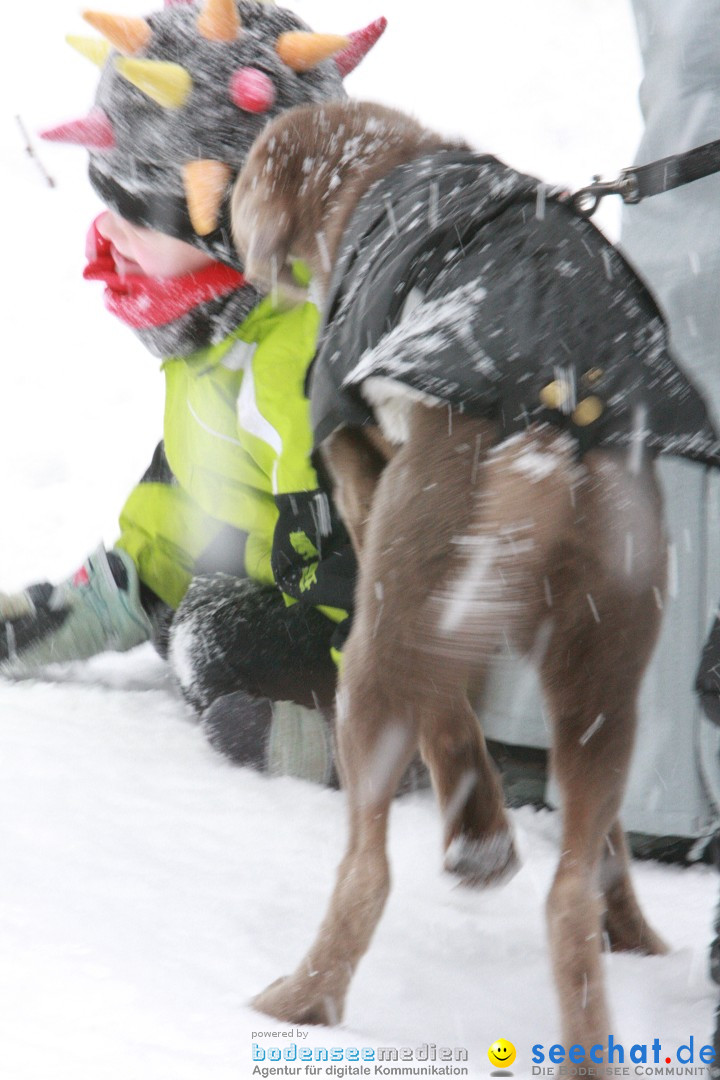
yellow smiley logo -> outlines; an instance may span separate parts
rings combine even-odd
[[[488,1048],[488,1057],[491,1064],[503,1068],[512,1065],[516,1057],[516,1050],[513,1044],[505,1039],[498,1039]]]

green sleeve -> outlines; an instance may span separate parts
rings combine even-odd
[[[223,528],[222,523],[202,513],[194,502],[181,488],[160,483],[141,483],[131,492],[120,515],[121,534],[115,546],[127,552],[137,567],[140,579],[147,585],[165,602],[174,608],[178,606],[190,582],[195,561]]]

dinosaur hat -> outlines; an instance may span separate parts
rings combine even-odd
[[[81,144],[90,151],[89,177],[102,201],[126,219],[188,241],[224,263],[238,265],[229,230],[229,192],[256,136],[270,118],[295,105],[345,97],[342,79],[354,69],[386,28],[384,18],[348,35],[315,34],[289,10],[258,0],[166,0],[165,8],[143,19],[88,11],[83,16],[103,38],[68,37],[69,44],[102,68],[94,104],[89,115],[43,132],[45,139]]]

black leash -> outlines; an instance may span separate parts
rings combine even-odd
[[[720,171],[720,140],[716,140],[681,154],[672,155],[646,165],[623,169],[615,181],[603,181],[596,175],[593,183],[581,189],[571,196],[570,202],[574,209],[585,218],[589,218],[594,214],[603,198],[609,195],[620,195],[626,204],[637,204],[643,199],[684,185]]]

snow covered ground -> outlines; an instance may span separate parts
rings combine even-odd
[[[0,686],[0,1077],[7,1080],[241,1080],[252,1075],[251,1033],[279,1028],[247,1008],[248,997],[298,961],[321,915],[344,837],[343,796],[289,780],[270,781],[229,766],[208,748],[151,648],[67,668],[47,680]],[[2,133],[4,308],[3,392],[0,401],[0,588],[67,575],[101,538],[112,543],[119,506],[149,459],[161,429],[162,383],[155,361],[103,311],[98,287],[81,282],[84,233],[95,209],[80,150],[43,146],[41,156],[58,183],[50,190],[25,150],[14,115],[32,132],[85,111],[97,73],[62,44],[65,32],[83,32],[83,24],[69,0],[38,0],[6,12]],[[388,0],[377,9],[360,0],[295,0],[296,10],[321,29],[346,31],[385,11],[391,22],[385,41],[348,84],[351,93],[401,105],[447,133],[457,133],[550,180],[580,185],[597,170],[609,176],[630,162],[640,128],[635,101],[639,71],[626,0],[504,0],[503,4],[452,0],[430,7]],[[310,1046],[419,1046],[426,1043],[469,1049],[470,1076],[488,1076],[487,1046],[501,1036],[517,1044],[516,1076],[530,1076],[530,1046],[560,1040],[541,910],[556,857],[556,817],[524,810],[514,815],[525,868],[504,890],[479,895],[458,889],[440,871],[440,830],[430,799],[414,795],[394,808],[391,843],[395,885],[375,943],[353,986],[344,1027],[308,1034]],[[715,993],[706,976],[706,956],[716,884],[712,871],[641,865],[635,875],[641,899],[657,928],[674,947],[667,958],[608,957],[607,967],[616,1038],[627,1045],[659,1039],[674,1060],[679,1044],[707,1042]],[[131,0],[112,0],[111,10],[141,14]],[[614,232],[617,220],[609,210],[604,224]]]

